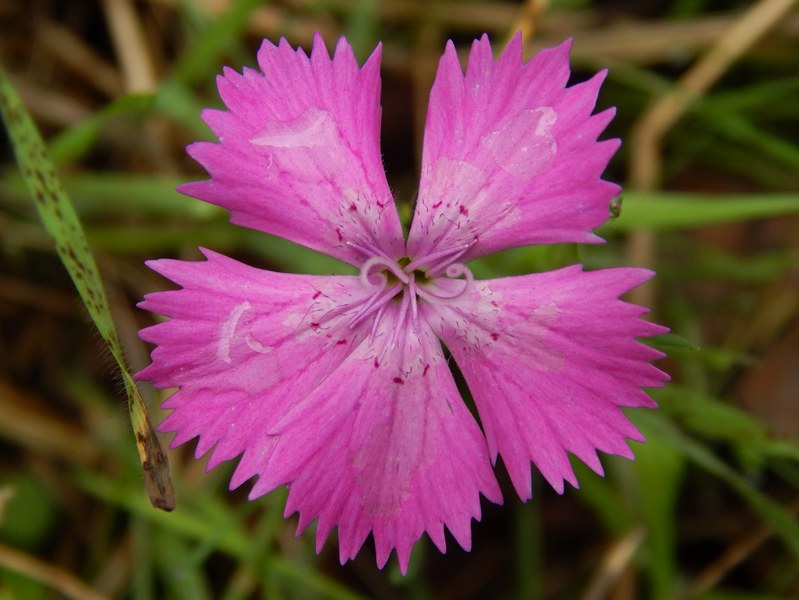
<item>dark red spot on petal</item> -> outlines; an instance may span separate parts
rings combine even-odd
[[[442,205],[443,203],[443,201],[440,201],[432,205],[432,208],[435,209]]]
[[[336,342],[337,345],[342,345],[347,343],[347,340],[345,339],[341,339]]]
[[[459,211],[461,215],[468,216],[469,214],[469,212],[467,208],[461,205],[460,207],[459,205]]]
[[[427,376],[426,375],[429,370],[430,366],[429,364],[426,364],[423,371],[423,376]]]
[[[355,203],[351,203],[349,207],[348,207],[351,212],[353,212],[357,211],[357,206]]]
[[[316,333],[319,329],[320,327],[320,324],[315,322],[310,324],[310,326]]]
[[[404,381],[400,378],[399,377],[395,377],[394,379],[393,377],[393,382],[397,384],[404,385]]]
[[[378,368],[379,367],[379,363],[377,359],[375,357],[374,362],[374,368]]]
[[[491,333],[491,336],[492,340],[497,341],[499,337],[499,334],[495,333]]]
[[[321,295],[321,291],[316,291],[312,297],[312,299],[316,299]]]

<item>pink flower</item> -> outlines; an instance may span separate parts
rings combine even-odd
[[[404,573],[414,544],[424,532],[445,552],[445,525],[465,550],[471,546],[471,518],[480,518],[480,494],[495,503],[503,501],[491,466],[501,456],[520,499],[531,498],[531,461],[559,493],[567,481],[577,487],[568,452],[602,474],[596,450],[633,458],[625,440],[644,440],[620,408],[656,406],[641,387],[660,387],[668,377],[649,363],[663,355],[634,339],[664,333],[664,328],[640,319],[645,310],[617,298],[653,275],[644,269],[623,268],[586,272],[578,265],[546,273],[475,281],[466,262],[498,250],[535,243],[601,242],[591,231],[606,220],[619,187],[599,179],[619,140],[596,141],[615,111],[591,115],[604,73],[569,88],[568,43],[542,52],[524,65],[519,35],[495,61],[487,36],[473,43],[465,76],[450,42],[441,60],[427,115],[419,196],[407,242],[382,167],[379,142],[379,46],[361,69],[345,39],[339,40],[333,60],[318,35],[310,58],[283,40],[277,46],[265,41],[258,54],[259,71],[226,69],[217,84],[227,110],[206,110],[202,116],[220,141],[191,144],[188,152],[206,168],[212,179],[181,186],[183,193],[229,209],[232,222],[273,234],[338,258],[360,269],[360,276],[307,276],[259,270],[205,249],[206,261],[156,260],[148,265],[183,288],[149,294],[140,306],[171,319],[141,331],[142,338],[157,345],[150,364],[138,377],[160,388],[179,388],[163,405],[172,411],[160,430],[175,433],[173,447],[198,436],[196,456],[211,452],[208,468],[240,456],[231,489],[256,476],[250,499],[284,485],[290,488],[285,514],[299,513],[299,531],[317,519],[317,548],[337,526],[341,562],[354,557],[371,531],[381,568],[394,548]],[[462,400],[441,343],[456,362],[473,396],[482,429]]]

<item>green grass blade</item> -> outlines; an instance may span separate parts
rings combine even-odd
[[[676,513],[680,490],[682,486],[684,467],[684,460],[677,450],[662,441],[655,435],[647,435],[647,443],[636,449],[636,460],[631,466],[636,475],[637,486],[636,494],[641,515],[646,526],[647,536],[646,548],[648,549],[647,569],[651,594],[650,598],[659,599],[672,597],[677,579],[677,555],[678,541],[676,537],[677,525]]]
[[[379,41],[378,30],[378,15],[379,3],[374,0],[356,0],[347,17],[345,28],[345,34],[360,62],[364,62],[368,57]]]
[[[226,12],[213,20],[211,25],[194,42],[182,55],[172,73],[172,79],[183,84],[188,84],[205,78],[221,70],[220,58],[232,45],[232,40],[238,40],[253,11],[263,5],[263,0],[235,0]]]
[[[123,117],[133,117],[145,115],[154,104],[156,97],[152,94],[129,94],[115,99],[109,104],[85,120],[62,132],[50,141],[49,154],[51,160],[56,164],[62,164],[78,160],[87,154],[94,146],[104,127],[114,120]]]
[[[215,548],[241,561],[251,559],[255,542],[247,526],[223,514],[215,515],[210,511],[203,511],[189,503],[186,509],[170,515],[148,509],[143,500],[132,493],[127,485],[110,482],[104,477],[86,470],[75,471],[75,480],[82,489],[110,504],[117,505],[133,515],[144,517],[153,524],[164,529],[167,534],[184,536],[203,543],[209,543]],[[290,557],[283,557],[276,553],[271,556],[270,566],[275,576],[286,582],[289,587],[309,594],[297,597],[329,598],[336,600],[365,600],[364,596],[348,588],[324,573]]]
[[[519,597],[531,600],[543,598],[541,583],[543,579],[543,553],[542,532],[539,505],[535,503],[516,504],[514,516],[515,524],[515,550],[513,554],[515,562],[516,578],[516,592]]]
[[[78,217],[68,197],[61,187],[41,136],[4,72],[0,68],[0,109],[23,176],[30,191],[44,227],[55,243],[56,250],[74,283],[84,304],[100,334],[117,363],[126,388],[129,411],[144,472],[147,491],[153,505],[164,510],[174,509],[174,498],[167,459],[154,432],[146,406],[126,366],[120,341],[112,318],[108,301],[98,268],[91,252]]]
[[[631,191],[624,193],[620,219],[614,219],[607,229],[621,231],[643,228],[657,230],[678,230],[788,214],[799,213],[799,194],[726,195],[722,197],[697,194],[669,193],[644,193]]]
[[[782,541],[795,558],[799,558],[799,523],[789,511],[756,488],[753,483],[719,458],[703,444],[685,434],[662,415],[642,411],[636,414],[636,421],[639,426],[645,427],[652,438],[656,435],[664,442],[679,450],[687,459],[724,482],[743,497],[760,517]]]

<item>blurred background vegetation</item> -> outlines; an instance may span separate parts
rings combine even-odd
[[[675,381],[653,394],[662,409],[630,412],[650,442],[636,446],[636,462],[604,456],[605,479],[577,465],[581,488],[558,496],[536,479],[533,502],[520,504],[499,465],[506,506],[484,505],[483,521],[474,525],[473,551],[465,554],[452,539],[444,556],[425,539],[415,547],[408,576],[401,577],[393,559],[378,572],[370,540],[355,560],[340,568],[334,538],[317,557],[310,532],[294,539],[295,519],[282,519],[285,495],[281,490],[250,504],[245,489],[228,492],[229,465],[205,475],[203,461],[192,460],[193,444],[169,453],[178,507],[170,514],[150,506],[117,368],[94,328],[40,220],[5,137],[0,176],[0,599],[78,598],[184,599],[401,598],[651,599],[766,600],[799,597],[799,201],[799,11],[793,1],[653,0],[447,1],[425,0],[0,0],[0,60],[47,142],[57,173],[78,212],[100,270],[131,370],[147,365],[149,349],[135,334],[153,318],[134,308],[141,296],[166,284],[142,265],[150,257],[197,258],[200,244],[265,268],[323,274],[342,270],[335,262],[265,235],[231,226],[224,212],[174,193],[175,184],[205,176],[183,151],[188,142],[211,137],[198,115],[205,106],[220,106],[214,79],[223,66],[252,66],[262,37],[308,47],[316,30],[331,44],[345,33],[362,61],[383,40],[383,152],[389,180],[407,216],[414,199],[427,94],[446,38],[466,54],[471,40],[486,31],[499,48],[516,28],[525,32],[527,55],[573,36],[574,82],[606,66],[611,70],[598,104],[619,108],[607,135],[625,141],[606,177],[626,185],[620,216],[601,229],[609,244],[599,247],[561,246],[516,250],[480,261],[474,272],[483,277],[545,269],[580,260],[592,268],[626,264],[652,266],[660,276],[635,297],[675,332],[656,343],[670,354],[660,365]],[[163,394],[141,389],[157,423]]]

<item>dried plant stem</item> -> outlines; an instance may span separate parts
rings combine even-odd
[[[54,565],[46,563],[15,549],[0,543],[0,566],[24,575],[30,578],[56,590],[65,596],[77,600],[106,600],[106,598],[63,569]]]
[[[40,402],[0,379],[0,396],[3,400],[0,404],[0,439],[10,440],[29,450],[38,454],[56,456],[73,464],[84,465],[94,465],[101,456],[101,452],[81,430],[40,409],[35,408]]]
[[[588,11],[564,11],[547,13],[545,27],[541,22],[541,16],[548,6],[550,0],[531,0],[520,10],[517,4],[509,2],[463,2],[459,0],[443,0],[432,3],[413,0],[389,0],[379,3],[380,21],[416,28],[426,24],[472,32],[476,29],[490,34],[493,39],[522,28],[526,40],[535,39],[525,47],[529,55],[544,47],[560,44],[566,36],[575,36],[573,52],[575,56],[587,57],[606,63],[610,58],[638,64],[660,62],[696,53],[712,43],[737,21],[737,15],[697,16],[687,20],[672,21],[630,20],[596,26],[596,18]],[[334,20],[306,14],[283,5],[266,5],[254,10],[247,25],[248,34],[269,37],[284,35],[296,42],[311,44],[314,32],[319,31],[328,39],[334,39],[340,32]],[[799,16],[788,16],[776,25],[774,32],[792,40],[799,32]],[[198,8],[213,16],[222,14],[230,7],[230,0],[196,0]],[[408,61],[404,56],[396,57],[397,48],[387,45],[384,55],[385,63],[406,69]],[[145,0],[156,7],[178,10],[178,0]],[[532,17],[535,30],[525,30]]]
[[[94,51],[88,44],[69,29],[61,25],[47,22],[40,26],[40,34],[37,38],[55,62],[61,63],[80,76],[88,83],[108,97],[113,98],[122,92],[123,84],[119,74],[112,65]]]
[[[796,0],[761,0],[755,6],[745,13],[727,30],[698,62],[678,81],[675,89],[657,100],[638,121],[632,130],[633,161],[631,165],[631,184],[638,189],[654,189],[659,183],[661,165],[659,145],[664,134],[683,116],[690,104],[707,91],[729,68],[739,58],[764,34],[782,19]]]
[[[716,560],[699,573],[688,589],[679,596],[679,600],[691,600],[698,597],[711,590],[731,571],[745,560],[773,535],[773,528],[765,526],[760,526],[731,546]],[[795,501],[787,507],[794,515],[799,511],[799,501]]]
[[[661,141],[668,131],[685,113],[690,105],[714,85],[736,60],[746,53],[755,42],[784,18],[796,0],[761,0],[739,17],[729,29],[718,39],[698,62],[680,78],[674,90],[655,100],[632,128],[630,139],[631,146],[630,187],[640,191],[648,191],[659,188],[662,168],[661,151]],[[638,231],[631,235],[628,251],[632,263],[643,266],[651,266],[654,261],[654,234],[650,231]],[[654,307],[654,292],[651,285],[644,285],[631,292],[631,298],[634,302]]]
[[[635,528],[611,546],[606,552],[597,571],[590,582],[581,600],[601,600],[606,597],[625,572],[638,549],[645,539],[645,531],[641,528]]]
[[[18,278],[0,275],[0,301],[32,307],[56,315],[74,318],[78,315],[73,297],[65,293]],[[4,384],[0,380],[0,390]],[[0,235],[4,232],[0,228]]]
[[[765,527],[761,527],[728,548],[720,557],[700,573],[686,592],[680,596],[681,600],[687,600],[699,597],[706,592],[712,590],[727,574],[741,563],[766,541],[771,537],[771,530]]]
[[[653,21],[647,20],[627,20],[617,23],[609,23],[600,27],[578,20],[573,16],[549,12],[546,22],[546,27],[530,46],[530,50],[534,51],[560,43],[565,35],[575,35],[573,52],[576,57],[586,57],[599,64],[614,59],[640,65],[675,60],[683,60],[700,52],[714,43],[739,20],[739,15],[726,14],[707,16],[698,16],[684,20]],[[799,15],[787,15],[775,25],[771,33],[789,45],[799,34]]]
[[[110,32],[121,67],[126,92],[155,92],[157,82],[154,67],[148,51],[148,45],[137,13],[129,0],[103,0],[103,6]]]
[[[507,36],[508,41],[514,37],[517,31],[521,32],[523,41],[527,42],[532,39],[536,32],[537,26],[542,16],[549,6],[549,0],[526,0],[512,24]]]
[[[68,127],[91,116],[92,112],[90,108],[78,101],[63,94],[56,93],[51,89],[42,86],[27,77],[13,77],[13,83],[31,113],[35,115],[38,121],[60,127]]]

